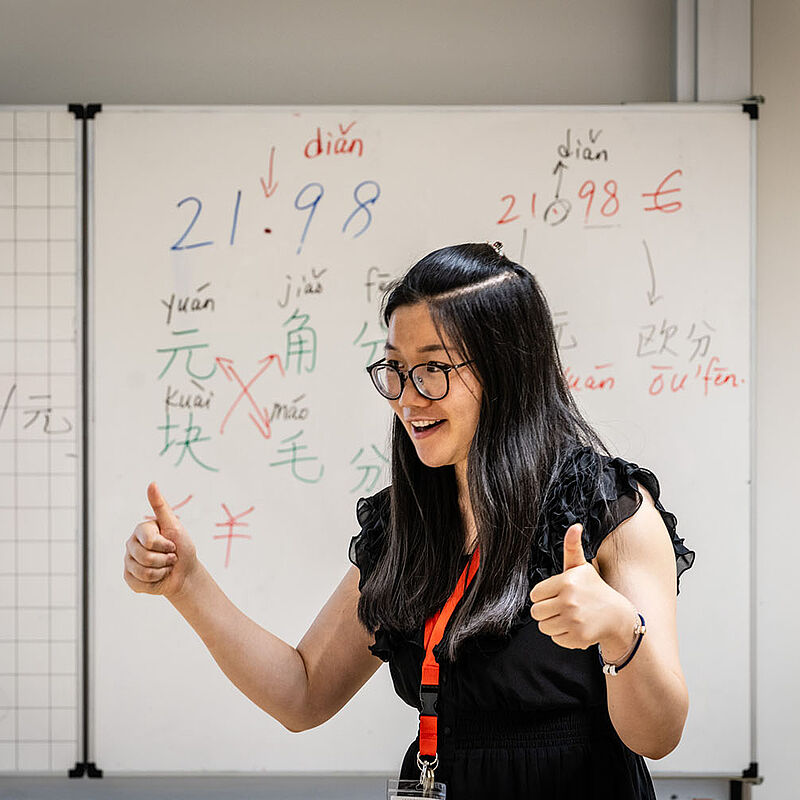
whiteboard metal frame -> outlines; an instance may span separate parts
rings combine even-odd
[[[758,765],[757,690],[757,669],[758,665],[756,648],[758,625],[757,602],[758,595],[757,546],[757,475],[756,471],[757,457],[757,361],[758,329],[757,278],[757,183],[756,179],[757,165],[757,120],[752,120],[751,125],[751,186],[750,190],[751,206],[751,250],[750,254],[751,302],[750,322],[751,326],[750,405],[751,410],[750,429],[750,571],[751,610],[750,631],[751,724],[751,764]]]
[[[96,572],[94,562],[94,544],[96,540],[95,519],[95,446],[94,435],[95,403],[95,340],[94,275],[95,267],[94,244],[95,240],[94,221],[94,127],[93,119],[85,120],[87,149],[85,162],[87,171],[86,185],[91,187],[86,203],[87,217],[85,222],[86,240],[85,244],[86,260],[86,272],[83,283],[83,289],[89,313],[85,325],[87,339],[85,412],[90,423],[85,439],[87,464],[86,469],[89,484],[86,494],[86,501],[91,512],[87,519],[87,535],[89,539],[86,556],[90,574],[86,576],[87,592],[90,600],[88,612],[90,632],[87,649],[89,660],[85,673],[89,679],[90,691],[86,696],[89,702],[87,727],[89,736],[85,751],[85,765],[94,764],[95,743],[94,732],[96,728],[94,716],[96,707],[93,694],[94,683],[91,679],[95,665],[94,637],[90,633],[96,629],[93,619],[95,604],[95,597],[93,576]]]
[[[86,264],[83,257],[87,244],[83,235],[86,230],[85,210],[91,199],[91,192],[84,198],[84,187],[88,185],[83,172],[84,154],[84,138],[76,133],[76,218],[78,239],[76,249],[77,333],[76,339],[77,363],[80,367],[80,380],[76,382],[77,386],[76,408],[82,409],[79,420],[78,457],[78,548],[76,555],[79,580],[77,597],[81,615],[81,624],[78,638],[76,704],[78,712],[77,727],[78,749],[76,753],[76,767],[86,752],[88,743],[86,733],[87,693],[92,688],[85,685],[85,655],[90,634],[82,617],[93,605],[93,598],[88,593],[84,554],[91,539],[90,532],[91,516],[86,500],[91,484],[87,471],[91,451],[87,443],[92,429],[86,413],[86,404],[89,393],[87,340],[90,344],[86,330],[91,317],[86,304],[87,296],[85,288],[86,274]],[[75,119],[76,128],[80,129],[79,120]]]
[[[427,112],[439,114],[472,112],[483,113],[539,113],[543,112],[564,113],[621,112],[706,113],[717,110],[721,113],[739,110],[747,98],[743,95],[741,99],[697,102],[629,103],[570,105],[371,105],[348,104],[334,105],[241,105],[220,106],[172,105],[135,105],[103,104],[103,113],[210,113],[250,113],[254,114],[303,112],[326,113],[345,112],[397,114]]]

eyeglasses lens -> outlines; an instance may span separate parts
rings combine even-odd
[[[447,380],[445,372],[436,366],[426,365],[415,370],[414,375],[414,381],[421,394],[432,399],[437,399],[441,397],[446,393],[447,387]]]
[[[380,365],[372,371],[373,381],[379,392],[388,398],[394,398],[398,397],[401,391],[401,381],[400,376],[397,370],[387,365]]]
[[[445,371],[435,365],[421,365],[413,371],[413,380],[416,388],[422,395],[432,399],[439,399],[447,393],[447,377]],[[372,373],[376,388],[385,396],[392,399],[398,398],[402,390],[400,374],[396,369],[388,365],[379,365]]]

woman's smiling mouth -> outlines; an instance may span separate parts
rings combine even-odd
[[[441,419],[437,420],[433,419],[418,419],[408,421],[410,424],[413,438],[416,439],[423,438],[431,434],[440,427],[447,420]]]

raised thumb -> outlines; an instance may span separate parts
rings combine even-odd
[[[584,554],[582,544],[582,533],[583,527],[580,523],[576,523],[568,529],[564,539],[564,547],[563,570],[565,572],[570,569],[587,563]]]

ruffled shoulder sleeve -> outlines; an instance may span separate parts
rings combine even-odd
[[[390,507],[390,488],[386,487],[377,493],[367,498],[360,497],[356,505],[356,517],[361,528],[360,532],[351,539],[349,550],[349,560],[360,570],[359,589],[363,586],[373,569],[384,548],[389,519]]]
[[[610,458],[587,447],[579,447],[569,453],[550,488],[545,502],[531,565],[531,576],[534,581],[542,580],[563,570],[563,539],[568,528],[575,523],[583,523],[583,547],[587,560],[594,559],[605,537],[638,510],[643,500],[637,484],[641,484],[649,493],[666,526],[675,555],[678,579],[694,563],[695,553],[685,546],[683,539],[678,536],[676,516],[664,508],[660,501],[660,487],[657,477],[649,470],[619,457]]]

